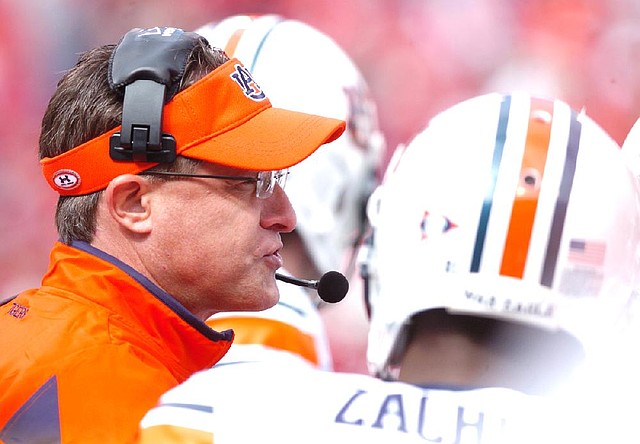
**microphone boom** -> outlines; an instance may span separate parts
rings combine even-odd
[[[346,295],[349,289],[349,283],[345,276],[336,271],[329,271],[322,276],[319,280],[307,280],[296,278],[279,273],[275,273],[275,279],[295,285],[310,288],[317,290],[319,297],[324,301],[330,303],[336,303],[341,301]]]
[[[295,278],[279,273],[275,273],[275,278],[284,282],[299,286],[302,286],[310,288],[317,289],[319,281],[317,280],[306,280]]]

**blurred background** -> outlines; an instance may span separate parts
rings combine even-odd
[[[52,219],[57,195],[44,184],[36,154],[41,116],[60,76],[74,64],[80,52],[98,45],[117,42],[132,27],[174,26],[189,30],[236,13],[274,13],[304,21],[333,37],[352,57],[367,78],[378,107],[389,150],[411,138],[434,114],[461,100],[484,92],[520,89],[562,99],[577,109],[585,108],[620,144],[640,113],[640,3],[636,0],[330,0],[319,1],[269,0],[0,0],[0,87],[0,151],[0,203],[3,213],[0,222],[0,300],[28,287],[38,286],[48,261],[48,252],[56,237]]]

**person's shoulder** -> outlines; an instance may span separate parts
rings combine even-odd
[[[108,314],[97,310],[88,315],[87,305],[72,298],[39,288],[25,291],[5,301],[2,306],[3,310],[0,320],[0,330],[4,343],[1,361],[17,368],[24,364],[27,368],[40,367],[63,368],[69,360],[76,362],[78,354],[92,354],[95,349],[111,346],[108,334]],[[85,334],[88,330],[92,334]]]

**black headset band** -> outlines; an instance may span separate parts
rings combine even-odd
[[[176,142],[174,136],[162,132],[163,107],[178,91],[190,54],[201,41],[206,41],[202,36],[176,28],[162,27],[144,29],[135,28],[127,32],[115,49],[109,62],[109,86],[123,95],[122,129],[110,137],[110,155],[112,159],[120,161],[149,162],[166,163],[175,161],[176,155]]]

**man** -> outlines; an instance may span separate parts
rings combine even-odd
[[[3,304],[0,328],[3,343],[0,363],[3,389],[0,395],[0,441],[127,442],[133,438],[140,419],[163,392],[186,379],[191,373],[214,365],[230,347],[233,331],[215,332],[203,322],[215,312],[234,310],[261,310],[273,306],[279,298],[274,273],[281,265],[281,233],[292,231],[297,219],[283,188],[286,170],[341,134],[346,124],[342,121],[274,108],[243,63],[210,46],[201,36],[174,28],[135,29],[128,32],[117,46],[110,45],[88,51],[60,81],[43,118],[40,144],[42,172],[50,186],[61,195],[55,218],[61,241],[53,246],[50,266],[39,289],[25,291]]]
[[[348,123],[345,134],[290,169],[287,185],[287,192],[297,216],[298,222],[294,231],[283,235],[284,273],[307,279],[317,279],[326,271],[337,270],[348,276],[353,284],[355,246],[359,244],[366,227],[365,204],[378,179],[385,143],[378,120],[377,108],[363,74],[348,54],[329,36],[305,23],[274,14],[258,15],[239,14],[203,26],[196,30],[214,46],[224,49],[228,56],[247,61],[249,70],[258,78],[274,106],[344,120]],[[318,356],[323,368],[333,367],[337,372],[356,369],[366,372],[365,358],[367,325],[359,293],[352,290],[340,304],[330,305],[323,303],[313,291],[308,296],[321,307],[320,315],[327,325],[326,334],[318,335],[331,345],[333,358],[330,364],[325,357]],[[234,344],[259,342],[264,338],[265,316],[280,319],[279,311],[286,312],[286,306],[304,304],[293,300],[304,297],[302,289],[280,284],[281,299],[278,306],[262,313],[217,314],[209,322],[221,322],[221,317],[234,316],[234,320],[225,321],[224,327],[233,328],[236,335]],[[349,317],[350,336],[346,341],[341,334],[344,317]],[[305,309],[306,323],[312,323],[311,309]],[[326,344],[316,349],[324,350]]]
[[[467,100],[440,113],[405,147],[398,148],[382,184],[370,200],[368,213],[373,227],[371,242],[362,251],[361,260],[371,321],[368,359],[374,376],[317,371],[298,359],[289,359],[287,367],[273,360],[222,367],[199,373],[166,394],[142,422],[142,442],[169,442],[187,435],[195,442],[236,443],[262,441],[295,442],[492,443],[589,442],[614,436],[617,442],[634,442],[624,421],[613,422],[624,408],[593,399],[594,387],[574,381],[584,365],[597,363],[601,346],[617,336],[618,322],[638,281],[639,211],[640,193],[623,161],[617,145],[594,121],[560,101],[536,98],[521,94],[491,94]],[[242,392],[232,381],[243,380]]]

